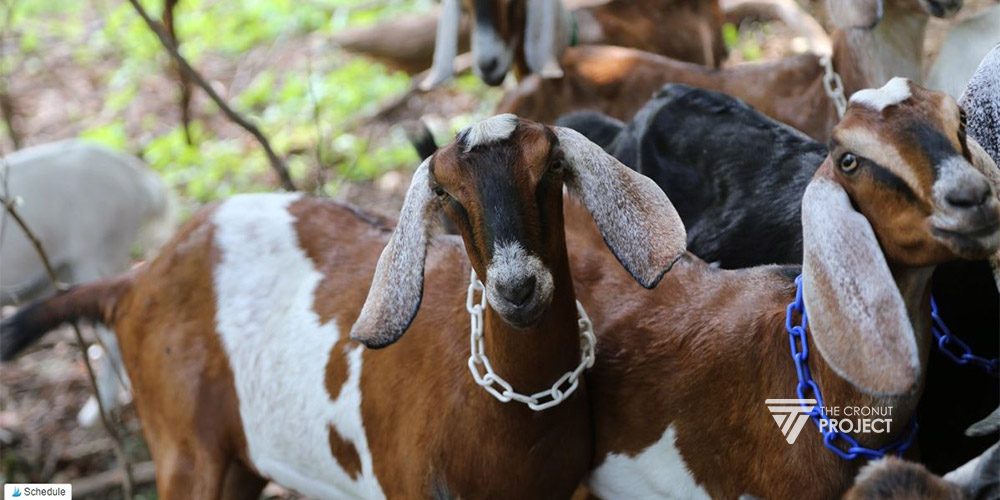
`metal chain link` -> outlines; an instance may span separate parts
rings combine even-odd
[[[830,420],[822,410],[825,405],[819,387],[812,378],[808,363],[808,348],[807,337],[808,319],[803,298],[803,278],[800,274],[795,280],[797,288],[795,300],[788,305],[786,311],[786,330],[789,336],[791,352],[799,382],[796,389],[798,399],[816,400],[808,414],[817,426],[822,435],[825,446],[843,459],[852,460],[862,456],[868,459],[881,458],[891,453],[900,455],[913,443],[918,427],[915,418],[911,418],[904,433],[897,439],[878,449],[873,449],[862,446],[851,436],[839,431],[831,430]],[[801,322],[797,326],[793,321],[795,313],[801,314]],[[811,404],[799,403],[805,408],[809,408]],[[821,425],[821,421],[826,421],[826,425]]]
[[[952,335],[949,329],[939,315],[936,302],[932,296],[931,300],[932,332],[936,339],[940,351],[959,365],[974,365],[984,370],[991,376],[996,378],[1000,377],[1000,358],[987,359],[974,354],[969,346],[959,338]]]
[[[845,96],[843,83],[839,74],[834,70],[831,55],[820,56],[820,63],[824,70],[823,83],[824,89],[833,102],[837,110],[838,118],[843,118],[847,107],[847,100]]]
[[[561,403],[577,390],[580,378],[584,370],[593,366],[595,359],[595,350],[596,338],[593,332],[593,326],[580,302],[576,301],[580,339],[581,363],[573,370],[565,373],[548,389],[529,395],[516,392],[509,383],[496,373],[485,353],[485,346],[483,330],[483,313],[487,305],[486,293],[483,285],[478,279],[476,273],[472,269],[468,289],[466,307],[470,315],[470,345],[471,355],[467,363],[476,383],[501,402],[517,401],[525,404],[534,411],[545,410]],[[474,296],[477,292],[482,295],[477,304]],[[484,373],[480,373],[478,366],[482,366]]]

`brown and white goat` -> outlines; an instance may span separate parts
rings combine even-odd
[[[504,97],[497,109],[542,122],[550,122],[572,110],[593,109],[626,121],[665,83],[682,83],[722,92],[738,97],[765,114],[790,125],[818,140],[825,141],[838,118],[834,103],[824,90],[824,70],[817,55],[804,55],[719,69],[708,68],[632,49],[601,46],[584,46],[568,49],[560,61],[565,74],[561,79],[542,79],[536,76],[528,77]],[[830,0],[831,17],[840,28],[833,35],[832,67],[841,75],[846,96],[860,89],[880,86],[896,75],[920,82],[924,34],[929,15],[941,16],[953,14],[961,5],[961,0]]]
[[[575,287],[597,328],[599,354],[588,379],[596,426],[594,467],[587,484],[601,498],[735,498],[744,493],[770,499],[836,498],[850,487],[862,460],[845,461],[826,448],[813,422],[807,421],[793,444],[789,444],[765,405],[765,400],[795,398],[798,380],[785,329],[786,307],[795,300],[797,266],[767,266],[741,270],[720,270],[689,254],[677,262],[654,291],[640,290],[599,251],[602,238],[579,207],[566,205],[567,241]],[[902,436],[920,398],[928,353],[933,343],[930,328],[930,276],[936,264],[955,259],[981,259],[1000,249],[1000,185],[991,185],[983,170],[998,168],[965,133],[960,110],[952,98],[896,79],[881,89],[860,92],[854,95],[842,122],[834,129],[830,152],[807,189],[803,202],[804,252],[804,301],[809,320],[808,339],[810,369],[828,407],[892,407],[890,433],[852,434],[864,446],[876,449]]]
[[[433,64],[429,74],[421,84],[424,89],[432,88],[451,77],[461,33],[460,24],[463,7],[473,18],[471,40],[474,72],[489,85],[500,85],[512,66],[519,80],[532,73],[542,78],[556,78],[563,75],[558,59],[571,43],[616,45],[633,48],[713,67],[719,65],[726,54],[721,34],[723,16],[717,0],[612,0],[570,11],[563,4],[562,0],[443,0],[436,36]]]
[[[573,130],[542,126],[506,114],[473,125],[417,168],[394,233],[351,207],[295,194],[241,195],[199,211],[155,260],[132,273],[73,290],[28,308],[2,323],[5,338],[34,337],[60,323],[86,317],[114,326],[134,388],[136,404],[156,466],[160,498],[256,498],[265,480],[272,480],[314,498],[426,498],[433,495],[469,498],[569,498],[587,470],[593,445],[588,390],[583,386],[558,406],[537,412],[519,403],[501,403],[477,385],[469,371],[469,314],[465,307],[471,266],[484,282],[489,305],[483,316],[485,349],[494,369],[516,389],[530,394],[545,389],[581,363],[581,338],[563,231],[563,185],[580,197],[592,213],[615,256],[642,286],[653,287],[683,251],[685,236],[676,213],[655,183],[626,168]],[[465,244],[450,236],[431,241],[429,230],[441,210],[459,229]]]

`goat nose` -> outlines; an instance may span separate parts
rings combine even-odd
[[[498,65],[498,60],[495,56],[479,61],[479,66],[481,71],[483,75],[492,75],[496,69]]]
[[[989,184],[981,179],[979,182],[969,182],[962,186],[954,188],[946,194],[945,200],[952,208],[961,209],[967,209],[976,208],[986,203],[991,193]]]
[[[497,290],[504,299],[514,305],[519,306],[524,304],[530,298],[534,291],[536,284],[536,277],[531,276],[509,286],[505,285],[498,286]]]

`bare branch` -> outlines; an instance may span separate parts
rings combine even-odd
[[[109,419],[100,396],[94,371],[87,354],[87,347],[79,328],[74,322],[72,326],[86,369],[87,375],[97,403],[103,427],[112,439],[121,470],[123,497],[127,500],[131,500],[133,496],[134,480],[132,475],[130,462],[125,452],[123,440]],[[40,241],[26,223],[17,210],[15,200],[7,198],[8,193],[4,193],[4,197],[0,197],[0,203],[15,222],[21,229],[36,251],[44,266],[47,274],[54,287],[58,290],[62,290],[66,288],[64,284],[60,283],[48,257]],[[6,170],[7,166],[5,162],[2,166]]]
[[[128,0],[147,25],[156,35],[186,76],[203,90],[219,107],[227,117],[253,135],[263,148],[284,189],[290,191],[295,191],[296,187],[292,181],[286,165],[273,151],[268,140],[254,124],[232,109],[214,89],[182,56],[173,42],[160,23],[151,18],[137,0]]]

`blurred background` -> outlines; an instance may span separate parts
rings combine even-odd
[[[229,105],[256,125],[288,168],[298,189],[351,202],[383,215],[395,216],[418,158],[399,123],[423,118],[443,145],[460,127],[491,114],[504,89],[488,87],[468,72],[427,93],[415,90],[421,68],[392,67],[345,50],[344,45],[378,23],[399,19],[417,22],[437,9],[435,0],[179,0],[145,0],[141,3],[155,20],[171,20],[180,52]],[[135,155],[151,165],[177,197],[181,221],[203,204],[237,193],[280,190],[279,180],[256,138],[225,116],[200,88],[186,81],[157,37],[126,0],[1,0],[0,11],[0,155],[47,142],[76,137]],[[100,426],[80,427],[75,417],[90,394],[85,371],[69,331],[45,337],[40,347],[0,370],[0,482],[72,481],[77,498],[120,498],[113,444]],[[747,21],[738,26],[727,24],[723,31],[730,54],[725,64],[776,58],[807,50],[782,24]],[[135,465],[140,498],[153,498],[152,470],[133,407],[126,405],[112,416],[124,431],[127,451]],[[977,12],[993,0],[972,0],[955,20],[933,20],[925,51],[932,58],[947,26]],[[265,495],[286,498],[291,495],[272,485]],[[165,19],[164,6],[173,6]]]

